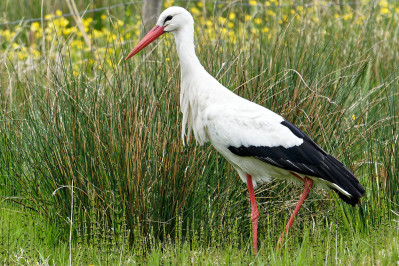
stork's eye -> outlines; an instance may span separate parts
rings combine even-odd
[[[174,17],[170,15],[166,17],[164,21],[164,24],[168,21],[172,19]]]

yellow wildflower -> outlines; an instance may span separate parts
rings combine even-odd
[[[74,48],[79,49],[77,50],[82,50],[84,46],[84,43],[80,40],[73,40],[71,43],[71,47]]]
[[[259,18],[255,18],[254,21],[254,22],[256,25],[260,25],[262,22],[263,21]]]
[[[42,29],[40,27],[39,29],[36,33],[35,36],[36,34],[36,38],[41,38],[43,35]]]
[[[234,23],[230,22],[227,24],[228,28],[233,28],[234,27]]]
[[[39,59],[41,55],[39,51],[35,49],[33,49],[31,50],[31,54],[32,54],[34,59]]]
[[[245,15],[245,21],[250,21],[252,18],[250,15]]]
[[[353,113],[352,118],[354,121],[356,118],[356,117]]]
[[[347,20],[351,20],[353,17],[353,13],[348,13],[343,15],[343,19],[346,21]]]
[[[164,8],[169,8],[167,7],[173,6],[174,0],[165,0],[164,3]]]
[[[237,39],[234,31],[230,31],[228,34],[229,38],[229,41],[232,43],[236,43],[237,41]]]
[[[367,18],[363,15],[362,15],[358,17],[356,21],[356,24],[360,25],[364,23],[362,22]]]
[[[282,15],[282,21],[284,22],[288,22],[288,17],[286,15]]]
[[[388,8],[384,7],[385,8],[381,8],[380,13],[384,15],[386,14],[390,14],[390,10]]]
[[[106,19],[106,15],[104,14],[102,14],[100,18],[102,19],[100,20],[105,20]]]
[[[90,25],[93,20],[91,17],[86,18],[88,19],[83,19],[82,21],[84,26],[87,27]]]
[[[226,18],[222,17],[218,17],[218,21],[220,24],[224,24],[226,22]]]
[[[272,10],[267,10],[267,14],[273,17],[277,16],[276,15],[276,13]]]
[[[379,2],[379,6],[383,8],[387,8],[389,5],[387,0],[382,0]]]
[[[250,5],[255,6],[258,4],[256,0],[250,0],[249,3]]]
[[[100,38],[102,38],[104,34],[102,33],[104,32],[94,29],[93,32],[93,37],[97,39]]]
[[[108,58],[105,60],[108,66],[113,67],[114,67],[114,63]]]
[[[11,34],[9,30],[5,30],[1,32],[1,34],[8,42],[11,38]]]
[[[199,19],[201,25],[203,25],[205,22],[205,20],[203,16],[200,16]],[[196,26],[195,31],[197,34],[199,32]]]
[[[72,28],[66,28],[64,29],[63,29],[62,33],[65,35],[70,35],[72,32]]]
[[[234,20],[236,18],[236,14],[233,12],[232,11],[229,15],[229,19],[232,20]]]
[[[17,56],[19,60],[23,60],[27,58],[28,56],[26,52],[21,51],[17,53]]]
[[[107,42],[112,42],[116,40],[117,38],[118,37],[114,34],[112,34],[106,37]]]
[[[61,10],[57,9],[55,13],[57,17],[58,16],[62,16],[62,14],[63,14]]]
[[[31,25],[30,30],[33,32],[39,31],[37,30],[40,29],[40,23],[38,22],[33,22]]]
[[[260,32],[265,33],[269,32],[269,28],[267,27],[265,27],[260,30],[262,31]]]
[[[312,19],[315,23],[319,23],[319,18],[317,17],[312,17]]]
[[[195,7],[191,7],[193,8],[190,8],[190,12],[194,15],[200,15],[201,13],[199,9]]]
[[[58,19],[56,19],[53,21],[53,25],[57,27],[66,27],[69,23],[70,22],[66,19],[62,17]]]

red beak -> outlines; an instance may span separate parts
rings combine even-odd
[[[164,28],[163,26],[157,26],[157,25],[153,27],[147,34],[134,48],[128,55],[125,60],[129,60],[128,59],[136,54],[156,39],[161,35],[165,33]]]

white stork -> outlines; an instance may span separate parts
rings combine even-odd
[[[339,197],[347,203],[355,206],[366,192],[352,172],[336,159],[327,153],[298,128],[279,115],[259,105],[240,97],[222,85],[206,71],[195,54],[194,37],[194,20],[190,13],[182,7],[170,7],[162,12],[156,24],[128,55],[126,60],[133,56],[161,35],[170,31],[174,34],[181,68],[181,80],[180,103],[183,116],[182,129],[183,145],[187,132],[187,142],[192,130],[196,140],[201,145],[209,141],[231,164],[237,171],[242,181],[248,185],[252,211],[251,215],[253,238],[254,253],[257,253],[257,230],[259,214],[254,193],[254,187],[259,183],[267,182],[273,178],[304,182],[304,190],[296,207],[278,243],[282,243],[296,216],[313,184],[320,188],[332,189],[338,193]]]

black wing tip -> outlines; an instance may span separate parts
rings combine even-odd
[[[355,200],[356,198],[359,199],[365,194],[365,190],[351,170],[350,170],[344,165],[339,161],[331,155],[327,155],[324,162],[323,167],[323,171],[325,175],[329,177],[331,183],[333,183],[340,187],[346,191],[351,195],[347,196],[341,193],[334,188],[333,188],[340,196],[345,202],[349,201],[350,202],[359,202],[359,200]],[[351,198],[350,200],[345,198]]]
[[[345,202],[346,203],[352,206],[356,206],[357,204],[361,204],[361,197],[363,197],[364,193],[364,188],[361,186],[360,185],[359,194],[361,196],[349,196],[345,195],[339,191],[335,188],[329,187],[333,190],[338,194],[339,198]]]

